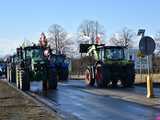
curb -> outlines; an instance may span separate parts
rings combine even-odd
[[[112,98],[116,98],[117,99],[126,101],[141,105],[146,107],[150,107],[154,109],[158,109],[159,111],[160,107],[160,103],[159,98],[151,98],[149,99],[144,96],[140,95],[136,95],[136,97],[133,93],[133,95],[126,95],[130,93],[128,93],[125,95],[121,94],[123,95],[121,95],[114,91],[115,92],[109,93],[111,92],[106,93],[105,91],[105,93],[100,90],[98,91],[100,92],[92,90],[88,89],[89,90],[82,90],[85,92],[92,94],[103,96],[108,96]]]
[[[34,99],[45,105],[50,109],[53,111],[55,111],[62,119],[67,120],[79,120],[77,117],[67,112],[65,112],[59,109],[58,110],[58,106],[57,108],[58,104],[51,100],[46,98],[44,98],[35,94],[31,92],[27,92],[28,95],[32,97],[34,98],[32,99]]]
[[[70,113],[65,112],[61,110],[59,110],[57,106],[58,106],[58,104],[51,100],[46,98],[44,98],[36,94],[29,91],[23,92],[25,91],[22,91],[13,85],[13,84],[3,80],[3,82],[7,84],[21,94],[25,97],[35,102],[36,104],[41,106],[46,110],[53,114],[57,115],[60,119],[65,120],[79,120],[78,118]]]
[[[32,96],[27,92],[22,91],[16,87],[11,83],[8,82],[8,81],[2,80],[4,81],[0,81],[6,84],[10,87],[12,88],[20,94],[23,95],[23,96],[37,104],[39,106],[44,108],[42,109],[44,109],[52,114],[56,115],[57,116],[61,119],[63,119],[62,116],[61,117],[58,113],[57,115],[57,110],[52,108],[51,110],[51,107],[41,101],[37,99],[35,99],[35,98],[32,94]]]

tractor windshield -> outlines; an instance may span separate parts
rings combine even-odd
[[[32,57],[34,60],[43,60],[44,56],[43,55],[43,50],[41,49],[34,49],[31,51]]]
[[[15,54],[11,59],[12,63],[16,63],[17,61],[17,56]]]
[[[119,60],[124,59],[124,52],[123,48],[118,48],[114,47],[116,48],[106,48],[105,51],[105,57],[106,59],[115,60]]]
[[[57,55],[56,58],[56,63],[59,64],[63,63],[65,58],[63,58],[65,57],[61,55]]]
[[[52,55],[50,61],[54,64],[59,65],[63,63],[65,59],[66,58],[62,55],[54,55],[56,54]]]

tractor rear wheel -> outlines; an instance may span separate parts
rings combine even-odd
[[[7,81],[11,82],[10,76],[11,78],[10,72],[10,68],[11,67],[7,66]]]
[[[20,74],[19,70],[20,70],[18,66],[16,66],[16,85],[19,90],[20,88]]]
[[[68,69],[64,68],[65,69],[61,69],[59,72],[59,81],[63,81],[61,82],[68,80],[68,76],[69,72]]]
[[[30,83],[29,76],[28,72],[22,69],[20,71],[20,89],[24,91],[28,91],[30,88]]]
[[[135,79],[135,73],[134,66],[135,65],[131,64],[127,66],[126,75],[124,79],[122,80],[121,81],[123,86],[126,87],[132,87],[134,85]]]
[[[63,81],[63,70],[59,68],[57,71],[56,75],[59,77],[57,77],[58,81],[59,82]]]
[[[11,68],[11,81],[12,83],[16,83],[16,69],[15,68]]]
[[[89,69],[86,69],[85,74],[85,80],[86,84],[90,86],[94,86],[95,82],[95,81],[96,80],[91,77],[91,73]]]
[[[112,87],[117,87],[117,84],[118,80],[112,80]]]
[[[57,87],[57,81],[56,70],[49,70],[48,75],[49,76],[48,83],[48,88],[51,89],[56,89]]]
[[[127,87],[127,84],[126,79],[122,79],[124,80],[121,80],[121,83],[123,87]]]
[[[135,75],[134,71],[129,71],[131,72],[128,72],[127,80],[126,81],[127,87],[132,87],[134,85],[135,79]]]
[[[47,91],[48,87],[48,83],[49,84],[47,80],[46,79],[42,81],[42,87],[43,91]]]
[[[30,89],[30,83],[28,71],[21,68],[22,67],[16,66],[16,80],[17,88],[22,89],[20,90],[26,91]]]
[[[64,69],[63,72],[63,80],[66,81],[68,80],[69,70],[68,69]]]
[[[97,87],[101,88],[106,86],[103,74],[102,73],[102,67],[98,65],[97,64],[96,71],[96,83]]]

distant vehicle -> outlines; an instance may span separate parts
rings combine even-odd
[[[64,81],[68,80],[69,72],[69,66],[70,62],[68,58],[67,59],[66,55],[62,54],[52,54],[51,58],[51,62],[54,67],[55,67],[56,71],[57,80],[60,81]]]
[[[3,63],[0,63],[0,76],[5,75],[6,75],[6,70],[7,66],[5,62],[1,62]]]
[[[1,66],[0,68],[0,76],[4,75],[3,74],[3,71]]]
[[[8,57],[7,62],[6,68],[7,66],[6,70],[7,74],[6,72],[7,77],[6,75],[8,81],[11,82],[16,83],[16,71],[15,67],[16,69],[17,55],[15,54],[13,55]]]
[[[99,87],[106,87],[109,85],[113,85],[111,86],[116,87],[117,85],[117,83],[119,80],[124,87],[129,87],[133,86],[135,79],[135,75],[134,62],[131,60],[129,60],[125,59],[124,49],[125,49],[124,47],[120,46],[106,46],[103,44],[99,45],[95,44],[80,44],[80,53],[88,53],[92,58],[90,62],[91,63],[86,69],[85,74],[85,78],[87,85],[89,85],[93,86],[95,83],[96,81],[96,86]],[[94,55],[94,59],[93,57]]]

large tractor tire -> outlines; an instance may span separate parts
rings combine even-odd
[[[20,88],[21,90],[26,91],[30,90],[30,83],[28,71],[22,70],[21,68],[20,73],[21,76],[20,79],[21,77],[20,82]]]
[[[20,67],[16,67],[16,80],[17,88],[18,88],[24,91],[28,91],[30,88],[29,72],[28,71],[23,69]]]
[[[124,88],[125,87],[132,87],[134,85],[135,79],[135,75],[134,64],[130,64],[132,65],[128,65],[126,69],[126,74],[124,75],[126,75],[124,79],[122,80],[121,81],[121,82]]]
[[[112,79],[112,74],[110,70],[110,68],[111,66],[107,64],[104,64],[102,67],[102,73],[104,81],[104,87],[108,87],[108,86]]]
[[[95,79],[92,78],[91,75],[90,69],[87,68],[85,72],[85,81],[88,86],[94,86],[95,83]]]
[[[117,87],[117,84],[118,80],[112,80],[112,86],[113,88]]]
[[[19,73],[20,70],[18,66],[16,66],[16,85],[19,90],[20,88],[20,71]]]
[[[58,82],[62,82],[63,80],[63,71],[59,66],[57,69],[56,67],[56,72],[57,80]]]
[[[7,81],[10,82],[11,82],[10,73],[10,68],[11,67],[7,66]]]
[[[49,83],[47,79],[46,79],[42,81],[42,87],[43,91],[47,91],[48,89],[48,85]]]
[[[11,70],[11,81],[12,83],[16,83],[16,69],[12,67]]]
[[[48,71],[48,78],[49,76],[48,81],[48,89],[56,89],[57,88],[57,84],[58,80],[57,82],[56,70],[52,70],[52,69]]]
[[[69,70],[65,68],[63,71],[63,80],[66,81],[68,80],[69,72]]]
[[[135,72],[134,65],[132,63],[130,66],[129,64],[129,69],[127,73],[128,74],[126,84],[127,82],[127,87],[132,87],[134,85],[135,79]]]
[[[64,68],[61,68],[58,73],[59,78],[58,76],[60,82],[61,80],[62,82],[68,80],[68,72],[66,68],[62,69]]]

